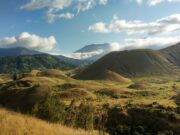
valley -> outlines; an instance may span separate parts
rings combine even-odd
[[[121,78],[121,81],[103,80],[86,80],[88,81],[72,79],[69,75],[69,73],[74,71],[62,71],[53,69],[53,70],[42,71],[34,70],[27,74],[23,75],[15,80],[13,80],[8,76],[3,75],[1,80],[0,93],[0,100],[1,106],[15,111],[27,114],[52,122],[64,124],[71,127],[77,128],[81,128],[85,130],[96,130],[102,133],[105,132],[113,135],[116,134],[130,134],[130,131],[142,133],[157,134],[163,133],[164,134],[173,132],[176,135],[178,135],[180,126],[179,101],[180,85],[179,76],[174,76],[138,77],[134,77],[126,81],[122,80],[126,78]],[[87,121],[87,125],[81,124]],[[148,126],[152,124],[157,124],[154,126]],[[90,112],[85,110],[90,108]],[[131,129],[132,127],[136,129]]]

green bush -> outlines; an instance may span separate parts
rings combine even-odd
[[[62,102],[59,101],[58,98],[56,98],[52,96],[48,96],[45,100],[34,107],[34,109],[33,109],[37,116],[43,119],[54,122],[63,122],[65,117],[65,113],[66,113],[65,111],[66,105]]]
[[[78,109],[78,113],[76,123],[77,121],[77,127],[84,128],[82,129],[89,130],[93,130],[94,116],[94,111],[95,109],[92,104],[91,104],[87,102],[82,102],[79,107]]]

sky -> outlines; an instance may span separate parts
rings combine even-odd
[[[98,44],[109,43],[113,50],[121,50],[135,48],[161,48],[180,42],[180,0],[7,0],[0,0],[0,47],[7,48],[19,46],[53,54],[70,54],[86,45],[93,44]]]

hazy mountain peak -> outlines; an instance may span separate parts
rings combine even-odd
[[[37,51],[25,48],[21,47],[17,47],[13,48],[0,48],[0,57],[9,56],[14,56],[25,55],[29,55],[42,54],[42,53]]]
[[[106,43],[102,44],[93,44],[87,45],[80,49],[76,51],[75,52],[75,53],[79,53],[92,52],[98,50],[107,50],[109,48],[110,44],[109,43]]]

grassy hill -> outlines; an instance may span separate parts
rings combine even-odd
[[[105,77],[107,73],[108,70],[112,73],[110,74],[115,73],[126,77],[151,76],[167,75],[171,74],[172,75],[178,75],[180,72],[180,44],[176,44],[176,45],[168,47],[164,49],[160,50],[142,49],[125,51],[115,52],[110,53],[103,57],[99,60],[87,67],[80,71],[75,74],[75,78],[83,79],[88,80],[92,80],[90,79],[96,80],[100,79],[102,80],[106,80],[107,78]],[[110,75],[109,78],[111,78]]]
[[[83,72],[80,76],[75,76],[75,78],[81,78],[83,80],[106,80],[118,82],[123,84],[124,83],[130,83],[131,81],[130,79],[126,78],[115,72],[113,72],[109,70],[99,70],[96,72],[95,70],[95,73],[88,73],[88,76],[87,74]]]
[[[79,60],[59,55],[51,55],[32,50],[25,48],[19,47],[15,47],[17,48],[0,48],[0,73],[9,73],[24,72],[28,72],[34,69],[40,70],[53,69],[51,68],[58,69],[69,69],[77,67],[81,65],[85,65],[93,63],[91,62],[93,61],[83,60]]]
[[[177,44],[173,46],[171,46],[167,48],[160,50],[167,59],[172,63],[180,67],[180,43]]]
[[[8,111],[4,109],[0,109],[0,135],[39,135],[98,135],[98,133],[92,132],[86,132],[82,130],[78,129],[69,128],[65,126],[58,124],[52,124],[35,118],[28,116],[22,115],[12,112]]]
[[[82,79],[93,79],[97,77],[98,78],[99,73],[104,72],[107,70],[117,73],[124,76],[142,76],[159,75],[163,75],[173,73],[173,70],[171,69],[175,68],[166,58],[162,56],[160,52],[152,50],[134,50],[130,51],[125,51],[117,52],[113,52],[105,56],[93,64],[88,67],[83,71],[75,77]]]

